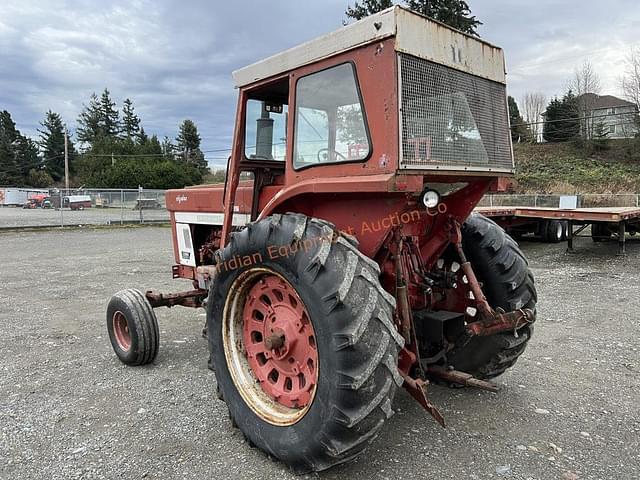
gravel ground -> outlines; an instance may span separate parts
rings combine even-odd
[[[60,210],[48,209],[24,209],[20,207],[1,207],[0,212],[0,229],[4,228],[27,227],[58,226],[62,223],[66,225],[102,225],[110,223],[120,224],[121,220],[128,222],[140,222],[140,211],[127,208],[121,210],[117,208],[93,208],[73,211],[69,209],[64,209],[61,214]],[[164,209],[155,209],[151,210],[143,210],[143,220],[169,220],[169,212]]]
[[[161,351],[153,366],[126,368],[114,357],[106,334],[104,312],[110,294],[124,287],[188,290],[189,282],[171,280],[170,229],[149,227],[139,228],[1,233],[0,243],[0,479],[107,478],[111,479],[296,478],[281,464],[250,448],[228,419],[225,404],[215,398],[215,376],[206,368],[207,346],[200,334],[204,313],[180,308],[158,310],[161,327]],[[578,240],[579,255],[565,255],[563,245],[523,244],[536,277],[540,297],[538,322],[533,342],[515,367],[499,379],[500,393],[431,386],[431,400],[440,407],[450,426],[442,429],[402,390],[394,401],[397,412],[368,451],[355,462],[309,478],[399,478],[474,479],[497,478],[530,479],[639,479],[640,463],[640,361],[638,312],[640,308],[640,243],[630,241],[627,258],[615,257],[616,244],[592,245],[589,239]]]

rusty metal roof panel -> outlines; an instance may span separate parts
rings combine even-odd
[[[504,57],[502,49],[480,39],[455,30],[450,27],[403,8],[396,8],[397,31],[395,43],[395,50],[477,76],[501,83],[506,83]]]

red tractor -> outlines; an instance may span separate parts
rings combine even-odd
[[[124,290],[108,303],[107,322],[112,345],[121,361],[134,366],[153,362],[158,350],[158,327],[153,307],[177,305],[206,308],[210,361],[216,373],[218,396],[227,403],[232,421],[250,442],[299,472],[319,471],[354,458],[371,443],[393,412],[392,403],[397,388],[402,386],[444,426],[444,419],[425,394],[429,380],[496,390],[490,380],[512,366],[523,352],[534,329],[536,294],[533,277],[517,244],[500,227],[472,211],[483,195],[513,171],[502,49],[397,6],[233,73],[239,92],[233,145],[226,184],[168,191],[165,200],[171,215],[175,261],[173,277],[191,280],[193,290],[169,294]]]

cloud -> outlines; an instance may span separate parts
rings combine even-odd
[[[504,48],[507,60],[508,86],[510,93],[519,99],[528,91],[541,91],[550,97],[563,94],[574,70],[587,60],[591,62],[601,79],[603,93],[620,95],[619,78],[624,69],[624,58],[632,45],[640,45],[640,38],[637,33],[640,20],[640,11],[637,7],[637,0],[610,0],[604,9],[602,3],[594,0],[559,2],[555,0],[539,0],[534,3],[522,1],[496,0],[490,2],[471,1],[474,13],[486,24],[479,30],[483,36]]]
[[[59,112],[71,128],[91,93],[107,87],[119,105],[127,97],[132,99],[147,132],[175,137],[178,124],[185,118],[192,118],[200,128],[204,151],[230,148],[237,93],[230,78],[233,70],[340,27],[348,0],[330,0],[319,2],[245,0],[241,2],[214,2],[202,0],[116,0],[97,3],[87,0],[55,0],[47,2],[21,0],[4,0],[0,5],[0,108],[9,110],[22,131],[33,136],[47,109]],[[623,59],[632,44],[638,44],[640,17],[635,0],[610,0],[605,8],[596,0],[563,2],[549,0],[529,1],[496,0],[489,2],[470,0],[473,12],[484,24],[479,31],[484,38],[505,48],[509,73],[509,91],[519,99],[526,91],[541,91],[549,96],[562,93],[572,70],[586,59],[591,60],[602,78],[605,92],[618,94],[618,79],[623,70]],[[212,152],[206,154],[217,166],[224,165],[225,152]]]

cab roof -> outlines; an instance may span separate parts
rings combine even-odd
[[[505,70],[504,57],[502,49],[478,38],[466,34],[400,6],[394,6],[349,25],[240,69],[233,72],[235,87],[244,87],[352,49],[393,37],[396,51],[408,54],[501,83],[505,83]]]

